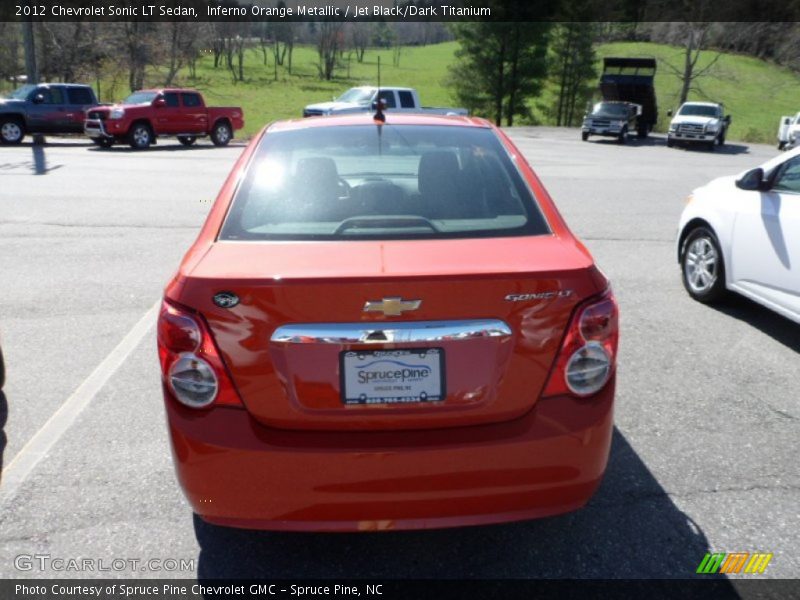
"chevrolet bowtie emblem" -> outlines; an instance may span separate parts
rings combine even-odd
[[[384,298],[380,301],[367,301],[364,306],[364,312],[381,312],[386,316],[399,316],[405,311],[417,310],[421,304],[421,300],[404,300],[398,297]]]

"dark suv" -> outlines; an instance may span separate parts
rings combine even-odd
[[[620,143],[625,143],[630,132],[639,132],[640,128],[638,122],[642,109],[640,105],[628,102],[612,101],[604,101],[595,104],[591,112],[585,115],[582,127],[582,140],[587,141],[590,135],[597,135],[617,138]]]
[[[82,133],[86,109],[99,103],[91,86],[79,84],[39,84],[37,85],[24,85],[11,93],[8,97],[0,100],[0,144],[19,144],[26,134],[55,134]]]

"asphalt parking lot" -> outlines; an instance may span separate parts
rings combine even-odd
[[[620,146],[610,141],[581,142],[577,130],[514,128],[510,134],[549,189],[573,230],[582,238],[613,283],[620,304],[622,328],[614,444],[605,481],[589,505],[577,513],[538,521],[454,530],[371,534],[295,534],[226,530],[195,519],[175,482],[167,438],[155,347],[154,306],[243,146],[184,148],[168,140],[146,152],[102,151],[78,141],[52,139],[47,146],[0,147],[0,341],[7,366],[7,383],[0,397],[0,461],[4,469],[0,492],[0,577],[239,577],[691,577],[706,552],[773,552],[765,577],[788,578],[800,576],[798,428],[800,327],[743,299],[712,308],[691,301],[681,287],[674,246],[677,222],[688,192],[714,177],[741,171],[776,155],[774,147],[731,144],[716,152],[670,149],[657,137]],[[102,573],[20,569],[15,557],[36,554],[60,558],[193,560],[195,569],[173,572],[127,569]]]

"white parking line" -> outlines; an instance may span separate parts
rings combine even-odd
[[[0,494],[0,506],[13,497],[27,477],[70,427],[136,347],[154,324],[161,301],[159,300],[150,308],[121,341],[25,445],[2,471]]]

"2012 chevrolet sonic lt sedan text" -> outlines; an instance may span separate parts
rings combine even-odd
[[[388,115],[384,124],[367,115],[280,122],[267,127],[244,151],[221,191],[197,239],[166,289],[157,330],[167,416],[178,478],[193,509],[207,522],[236,527],[300,530],[371,530],[457,526],[535,518],[578,509],[590,499],[604,474],[610,446],[618,333],[618,308],[607,281],[585,248],[570,232],[541,183],[505,134],[484,120],[456,117]]]

